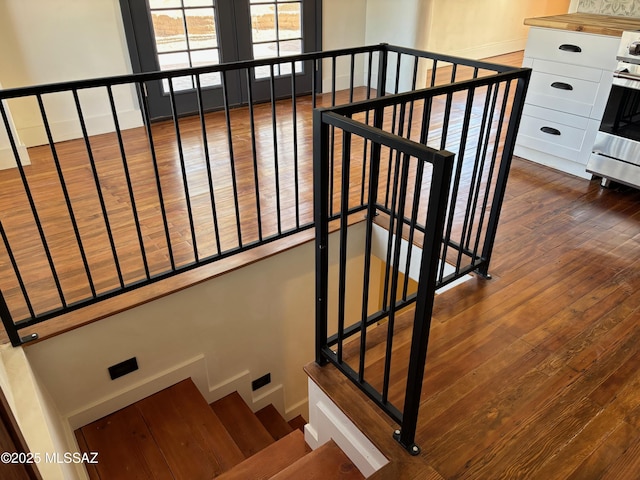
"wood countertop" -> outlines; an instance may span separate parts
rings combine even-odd
[[[640,18],[580,13],[572,13],[568,14],[558,15],[552,16],[528,18],[524,20],[524,25],[559,29],[571,31],[613,36],[621,36],[624,30],[640,30]]]

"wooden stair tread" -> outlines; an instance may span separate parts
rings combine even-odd
[[[245,458],[218,417],[214,413],[191,380],[187,379],[171,387],[135,403],[175,477],[193,480],[201,479],[208,480],[230,469]]]
[[[295,429],[287,422],[273,405],[270,404],[258,411],[255,415],[275,440],[278,440],[285,437]]]
[[[272,477],[273,480],[296,480],[300,479],[311,480],[348,480],[365,479],[362,474],[336,444],[331,440],[309,454],[308,454],[280,472]]]
[[[169,480],[173,479],[170,469],[138,409],[134,404],[76,430],[76,434],[81,450],[85,452],[99,452],[99,459],[98,464],[92,464],[87,470],[91,479],[120,479],[124,480],[135,479],[143,480],[148,479]]]
[[[275,440],[243,400],[237,391],[222,398],[211,404],[211,408],[226,428],[236,444],[245,457],[249,457],[260,451],[275,442]]]
[[[299,430],[294,430],[276,442],[266,447],[266,448],[237,465],[217,478],[217,480],[264,480],[268,479],[290,465],[310,452],[310,448],[306,445],[303,434]]]

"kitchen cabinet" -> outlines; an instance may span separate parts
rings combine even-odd
[[[517,156],[549,166],[583,178],[592,178],[585,170],[601,120],[612,82],[612,73],[616,66],[616,53],[620,40],[618,36],[600,35],[549,28],[531,27],[524,55],[523,66],[533,68],[532,77],[527,95],[515,151]]]

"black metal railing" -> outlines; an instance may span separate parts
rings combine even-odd
[[[0,91],[0,122],[16,160],[15,167],[0,172],[0,316],[13,346],[37,338],[37,325],[58,316],[314,227],[318,243],[317,360],[335,362],[400,424],[400,442],[411,450],[413,446],[434,290],[474,270],[487,275],[529,71],[397,47],[381,45],[172,71],[120,76]],[[416,316],[402,412],[389,400],[394,323],[402,308],[415,304]],[[380,391],[363,381],[367,328],[380,320],[389,321]],[[348,293],[348,246],[358,235],[348,235],[347,222],[357,213],[366,213],[361,293],[355,296]],[[22,147],[8,114],[15,109],[40,123],[28,131],[30,165],[21,165]],[[339,244],[337,280],[332,282],[326,269],[328,222],[338,222]],[[155,118],[146,87],[162,84],[171,114],[165,119]],[[381,299],[376,308],[370,307],[369,280],[373,257],[380,258]],[[348,367],[343,350],[351,336],[359,334],[361,353],[354,368]],[[173,82],[190,75],[196,88],[180,93]],[[337,286],[335,311],[327,305],[326,287]],[[350,320],[347,306],[356,297],[361,312]],[[276,75],[276,64],[301,73],[288,77]],[[314,162],[309,143],[312,112],[318,107],[313,124]],[[204,75],[217,74],[217,85],[203,87]],[[385,246],[375,250],[372,239],[376,231]],[[336,321],[330,335],[326,312]]]
[[[415,432],[432,309],[436,286],[436,273],[441,250],[443,230],[453,166],[453,154],[428,147],[355,121],[332,112],[317,110],[314,119],[314,177],[316,233],[316,361],[321,364],[332,362],[395,420],[401,425],[398,441],[415,454],[419,451],[414,444]],[[403,213],[409,193],[417,194],[425,182],[430,186],[429,191],[418,286],[418,290],[409,296],[405,287],[402,298],[390,301],[388,306],[374,313],[369,313],[373,227],[376,211],[385,207],[379,200],[378,185],[380,181],[382,150],[385,146],[392,153],[397,168],[400,172],[392,187],[392,209],[386,209],[391,219],[391,233],[395,228],[396,239],[402,238],[404,226],[415,227],[415,222],[407,223]],[[332,129],[341,139],[341,189],[347,193],[351,178],[350,159],[353,151],[367,142],[371,150],[367,199],[367,217],[364,237],[354,241],[364,240],[364,262],[360,275],[362,279],[361,296],[350,295],[350,300],[362,298],[361,315],[349,324],[345,314],[347,306],[347,254],[349,238],[349,194],[343,195],[338,220],[339,226],[338,295],[335,334],[329,335],[329,223],[331,219],[329,206],[330,138]],[[389,389],[395,315],[398,311],[416,301],[416,308],[409,371],[406,381],[406,401],[402,412],[389,401]],[[367,345],[367,331],[370,326],[385,319],[389,322],[381,391],[376,390],[365,378],[365,361]],[[401,241],[394,241],[388,252],[393,254],[390,291],[395,292],[401,287],[399,273]],[[360,336],[358,357],[350,360],[343,350],[346,339],[356,334]],[[381,125],[383,115],[381,107],[373,115],[375,124]],[[416,170],[418,174],[410,177],[410,169]]]
[[[331,362],[401,426],[394,436],[412,454],[420,453],[415,438],[435,290],[474,271],[487,276],[514,146],[530,72],[525,69],[507,69],[484,76],[479,73],[488,66],[478,62],[460,61],[450,66],[448,82],[438,86],[436,69],[430,76],[427,89],[416,89],[420,55],[431,55],[434,64],[449,58],[392,47],[388,51],[386,61],[397,66],[393,79],[380,78],[381,84],[393,84],[392,93],[342,106],[314,111],[314,159],[316,239],[316,361],[321,364]],[[398,317],[404,319],[403,326],[411,333],[408,359],[393,349]],[[367,212],[364,226],[349,228],[349,213],[366,204]],[[409,58],[411,81],[407,92],[401,92],[400,69],[406,54]],[[328,229],[331,222],[337,222],[336,243],[332,245]],[[363,251],[361,264],[349,259],[348,251]],[[382,323],[386,332],[382,337],[377,329],[374,344],[370,344],[371,333]],[[351,164],[361,158],[363,174]],[[375,350],[374,360],[368,360],[368,349]],[[353,182],[362,190],[353,194]],[[466,67],[464,79],[457,76]],[[351,181],[362,175],[362,183]],[[337,176],[332,187],[331,172]]]
[[[191,269],[312,228],[311,161],[309,142],[300,138],[310,130],[311,110],[319,105],[335,105],[376,95],[378,78],[372,74],[371,65],[378,65],[385,47],[380,45],[188,69],[104,78],[0,91],[0,118],[15,158],[19,159],[21,146],[8,114],[13,109],[32,114],[41,124],[29,131],[31,165],[27,166],[16,160],[14,168],[0,172],[0,260],[4,268],[0,284],[0,315],[12,344],[17,345],[38,337],[32,333],[21,338],[20,331],[32,332],[38,323]],[[146,87],[163,82],[171,112],[170,118],[153,120]],[[173,82],[187,75],[194,77],[195,90],[177,92]],[[220,76],[218,86],[202,87],[201,77],[214,73]],[[301,73],[287,77],[275,74],[276,64]],[[96,118],[102,118],[106,125],[96,125]],[[232,99],[232,92],[243,92]],[[262,77],[254,75],[261,68]]]

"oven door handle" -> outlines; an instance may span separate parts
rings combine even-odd
[[[623,70],[615,70],[612,77],[639,82],[640,82],[640,75],[635,75]]]

